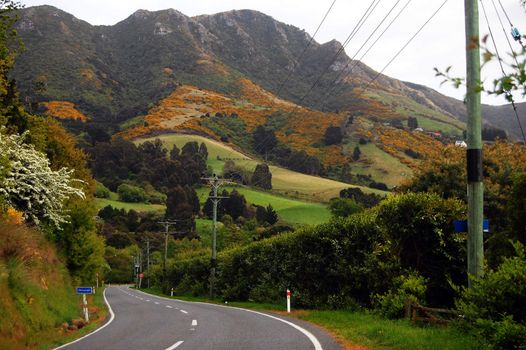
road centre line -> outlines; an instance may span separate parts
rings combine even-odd
[[[174,308],[172,306],[168,305],[166,305],[166,308]]]
[[[184,310],[181,310],[179,311],[185,314],[188,314],[188,312]]]
[[[323,350],[323,349],[317,338],[310,332],[307,330],[289,321],[270,315],[260,312],[252,310],[237,307],[227,306],[202,302],[190,302],[176,299],[172,299],[163,297],[156,296],[156,298],[161,299],[172,301],[176,301],[180,303],[193,304],[199,304],[218,307],[231,309],[235,309],[256,314],[276,320],[284,323],[294,328],[306,336],[310,340],[313,345],[315,350]],[[140,291],[139,292],[147,295],[149,294],[144,292]]]
[[[197,326],[197,320],[193,319],[195,320],[192,320],[192,324],[190,325],[194,326]]]
[[[164,349],[167,350],[172,350],[176,348],[181,345],[184,341],[179,341],[177,342],[168,348]]]

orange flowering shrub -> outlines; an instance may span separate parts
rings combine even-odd
[[[62,119],[68,119],[79,120],[85,123],[88,119],[88,117],[76,109],[74,104],[70,102],[66,101],[51,101],[47,102],[43,102],[43,106],[48,110],[44,113],[47,115]]]

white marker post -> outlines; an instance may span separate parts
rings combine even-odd
[[[83,294],[83,308],[85,320],[86,323],[89,323],[89,316],[88,307],[87,303],[86,294]]]
[[[173,297],[173,286],[171,289],[171,297]]]
[[[94,294],[94,288],[92,287],[77,287],[76,289],[76,293],[83,296],[83,309],[84,317],[87,324],[89,321],[89,312],[88,308],[86,295],[89,294]]]
[[[287,294],[287,313],[290,313],[291,311],[291,306],[290,301],[291,297],[291,293],[289,289],[288,288],[286,292]]]

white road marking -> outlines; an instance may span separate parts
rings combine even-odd
[[[311,333],[305,329],[293,323],[283,319],[260,312],[255,311],[241,308],[221,305],[212,304],[203,302],[189,302],[175,299],[178,303],[196,304],[200,304],[218,307],[226,308],[235,309],[256,314],[276,320],[284,323],[294,328],[306,336],[311,342],[314,346],[314,350],[323,350],[323,349],[317,338]],[[156,298],[174,301],[174,299],[172,299],[161,297]],[[147,296],[147,293],[140,291],[138,292],[143,293]],[[182,312],[187,313],[185,310],[179,310]]]
[[[150,300],[148,299],[146,299],[146,302],[150,302]]]
[[[110,314],[110,319],[103,325],[92,332],[76,340],[58,347],[53,350],[56,350],[61,349],[65,347],[78,342],[85,338],[90,336],[100,331],[106,327],[114,321],[115,317],[115,315],[106,297],[106,288],[103,293],[104,300],[107,306],[108,306],[108,310]]]
[[[159,302],[153,302],[157,305],[159,305]]]
[[[179,341],[177,342],[168,348],[164,349],[167,350],[172,350],[176,348],[182,344],[183,342],[184,341]]]
[[[197,320],[193,320],[192,322],[192,326],[197,326]]]
[[[184,310],[181,310],[179,311],[185,314],[188,314],[188,312]]]
[[[166,305],[166,308],[174,308],[172,306],[168,305]]]

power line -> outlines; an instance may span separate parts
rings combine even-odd
[[[507,75],[504,69],[500,55],[496,43],[491,26],[489,22],[486,10],[484,4],[482,0],[480,0],[481,5],[488,28],[492,42],[494,46],[498,61],[503,77]],[[508,101],[510,101],[512,105],[522,136],[526,145],[526,138],[524,132],[517,110],[513,97],[513,96],[509,90],[503,90],[505,95]]]
[[[374,11],[378,4],[383,0],[373,0],[353,29],[336,53],[329,63],[311,86],[308,90],[295,105],[291,112],[287,113],[291,116],[294,115],[296,111],[300,108],[303,101],[314,88],[334,63],[337,59],[341,53],[353,38]],[[256,146],[260,147],[264,145],[270,140],[270,136],[268,136]]]
[[[333,0],[333,1],[314,33],[294,64],[292,69],[289,72],[289,73],[279,86],[277,92],[276,91],[276,96],[278,96],[289,79],[297,67],[307,50],[309,48],[313,41],[316,35],[335,4],[336,0]]]
[[[346,69],[351,65],[348,75],[350,75],[356,66],[357,66],[358,62],[354,62],[356,57],[374,35],[376,32],[385,21],[400,2],[402,0],[397,0],[395,4],[391,8],[372,32],[364,42],[361,47],[357,50],[355,54],[348,62],[345,66],[331,83],[332,87],[326,94],[322,95],[321,99],[317,102],[323,101],[323,105],[318,109],[323,111],[323,108],[326,104],[327,99],[331,94],[337,86],[337,82],[342,75],[346,73]],[[376,40],[368,49],[364,55],[360,59],[360,61],[367,52],[368,52],[387,30],[393,22],[393,20],[387,27],[380,35]],[[406,4],[402,10],[403,11],[408,4],[412,0],[409,0]],[[395,19],[399,16],[401,12],[399,12]]]
[[[449,0],[445,0],[439,7],[428,19],[417,31],[406,43],[394,56],[382,69],[381,71],[377,73],[373,79],[369,81],[365,88],[361,91],[357,98],[364,94],[365,93],[371,85],[390,65],[405,49],[414,39],[424,28],[438,13],[444,6]]]
[[[494,0],[491,0],[492,4],[500,24],[503,32],[504,36],[505,37],[509,47],[512,55],[517,65],[517,67],[519,67],[519,63],[516,55],[514,52],[513,48],[509,39],[508,34],[504,28],[504,24],[503,23],[500,15]]]

